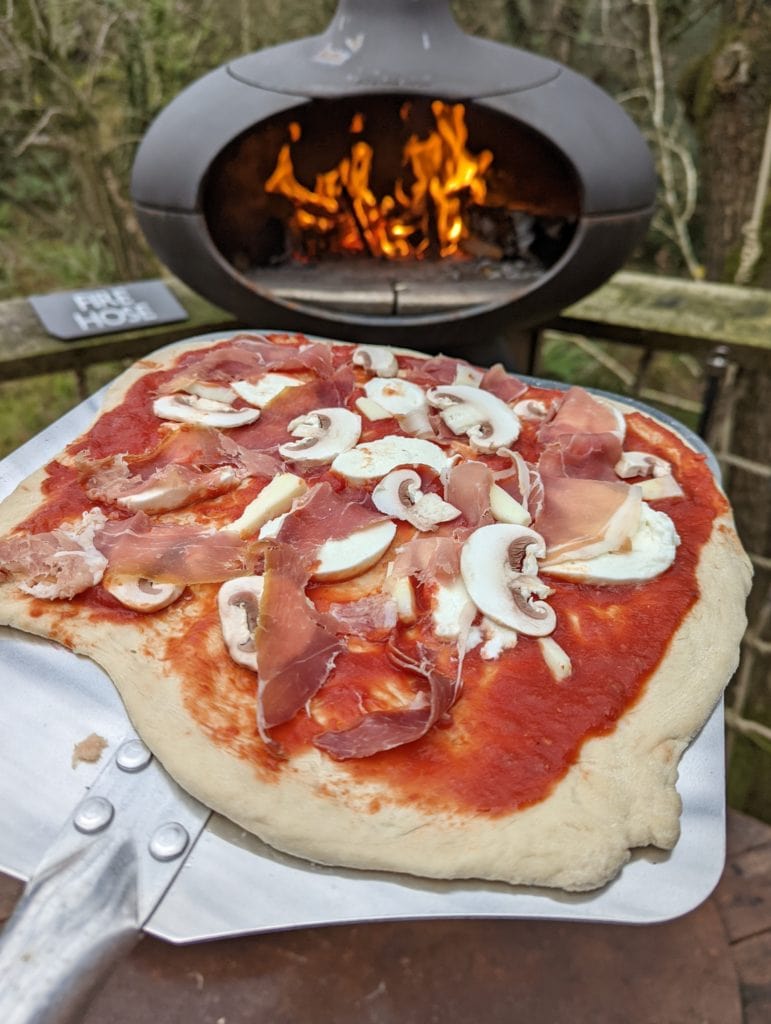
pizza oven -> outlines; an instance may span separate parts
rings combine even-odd
[[[539,323],[596,287],[621,266],[648,226],[654,201],[655,175],[650,153],[639,131],[615,101],[591,82],[557,63],[523,51],[465,35],[454,22],[446,0],[342,0],[325,33],[242,57],[194,82],[157,117],[140,145],[133,172],[132,193],[140,224],[158,257],[192,288],[248,323],[360,341],[400,343],[428,351],[468,349],[476,332]]]

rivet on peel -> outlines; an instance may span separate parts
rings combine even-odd
[[[139,739],[133,739],[127,741],[121,745],[116,755],[116,762],[119,768],[127,772],[138,772],[147,766],[150,762],[152,758],[152,754],[144,744]]]
[[[149,851],[154,858],[160,861],[170,861],[180,856],[186,850],[189,840],[188,833],[182,825],[176,822],[170,822],[159,827],[149,841]]]
[[[94,834],[106,828],[110,823],[114,815],[114,809],[110,801],[102,797],[95,796],[88,798],[79,806],[74,815],[73,822],[76,829],[85,834]]]

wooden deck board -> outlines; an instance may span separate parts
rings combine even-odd
[[[711,898],[690,914],[670,922],[643,927],[536,921],[425,921],[310,929],[178,947],[147,937],[112,974],[85,1017],[82,1024],[143,1024],[154,1018],[169,1024],[248,1024],[294,1024],[299,1020],[323,1024],[479,1024],[505,1024],[517,1018],[536,1024],[740,1024],[763,1024],[771,1018],[771,827],[731,811],[728,821],[728,859],[720,884]],[[21,890],[20,882],[0,876],[0,921],[6,917]]]

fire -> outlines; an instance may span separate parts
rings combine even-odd
[[[486,175],[494,156],[488,149],[474,155],[467,148],[468,135],[463,104],[452,105],[436,100],[431,106],[437,127],[424,139],[412,134],[404,146],[401,161],[410,172],[395,182],[392,193],[377,197],[370,184],[374,149],[361,138],[354,138],[348,155],[335,167],[317,176],[312,190],[304,186],[296,179],[290,144],[300,138],[300,126],[294,121],[289,127],[290,142],[282,146],[274,170],[264,186],[267,192],[282,195],[292,202],[294,209],[289,225],[301,251],[314,256],[315,250],[366,255],[388,259],[423,258],[436,255],[446,257],[461,254],[464,240],[470,235],[466,216],[470,205],[483,205],[487,192]],[[350,132],[355,137],[364,130],[364,116],[358,112],[351,121]],[[404,105],[402,117],[408,116],[408,105]]]

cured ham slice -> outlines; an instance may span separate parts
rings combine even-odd
[[[392,577],[416,576],[422,582],[436,582],[447,581],[457,578],[460,572],[460,557],[461,541],[450,536],[435,536],[429,537],[421,536],[409,541],[400,547],[392,566]]]
[[[94,533],[106,522],[100,509],[93,509],[83,514],[80,520],[69,528],[63,527],[50,532],[12,536],[0,541],[0,579],[4,574],[22,578],[17,585],[25,592],[33,596],[49,600],[58,599],[69,599],[100,582],[107,565],[107,558],[93,546]]]
[[[546,544],[547,556],[544,565],[555,564],[561,561],[592,558],[597,555],[621,549],[631,538],[639,526],[642,503],[640,488],[621,483],[566,477],[544,477],[545,501],[543,510],[533,526],[543,537]]]
[[[312,563],[320,546],[326,541],[344,538],[377,522],[384,522],[387,518],[367,504],[367,495],[360,493],[355,496],[346,491],[336,492],[326,480],[311,488],[284,519],[276,538],[280,543],[289,545],[302,556],[307,565]]]
[[[395,664],[423,678],[428,684],[428,695],[420,694],[410,707],[389,711],[378,711],[365,715],[354,725],[346,730],[325,732],[314,739],[314,744],[337,760],[368,757],[416,741],[425,735],[450,710],[460,692],[456,682],[435,667],[433,657],[421,646],[420,662],[392,648],[390,654]]]
[[[262,594],[255,640],[259,676],[257,702],[257,720],[261,735],[269,744],[273,742],[266,734],[267,730],[290,720],[314,695],[329,676],[337,656],[343,649],[343,642],[335,636],[335,620],[318,612],[304,593],[309,576],[302,557],[288,545],[276,543],[266,553]]]
[[[354,377],[350,368],[344,365],[329,378],[316,380],[300,386],[285,389],[263,409],[259,420],[252,424],[238,429],[239,444],[255,452],[276,452],[279,447],[292,439],[287,429],[290,422],[317,409],[345,406],[354,389]]]
[[[254,476],[272,477],[280,467],[279,461],[271,456],[244,448],[218,430],[196,425],[183,425],[167,432],[156,447],[144,455],[118,455],[91,462],[80,452],[74,461],[83,477],[85,490],[92,500],[107,503],[116,503],[125,507],[139,507],[147,513],[166,511],[183,507],[193,502],[225,492],[247,477]]]
[[[185,584],[218,582],[252,573],[255,546],[232,532],[189,524],[155,522],[141,511],[127,520],[109,522],[95,535],[94,544],[107,558],[110,570],[116,575],[148,578],[156,582]]]
[[[608,403],[595,398],[580,387],[570,387],[559,405],[553,418],[543,423],[538,432],[538,438],[544,445],[557,441],[564,435],[583,434],[599,434],[610,433],[616,435],[621,442],[625,434],[625,421],[623,415]]]
[[[494,480],[493,471],[485,464],[476,460],[453,465],[449,471],[445,495],[445,500],[460,510],[465,520],[465,525],[473,529],[494,522],[490,506],[490,491]]]
[[[406,364],[400,373],[403,378],[417,384],[427,386],[445,385],[454,383],[459,371],[468,370],[469,366],[465,361],[439,354],[428,359],[402,360]]]
[[[481,388],[494,394],[507,403],[514,401],[523,395],[528,390],[529,386],[508,373],[501,363],[497,363],[485,372],[480,384]]]
[[[334,619],[339,632],[352,634],[373,639],[389,633],[397,625],[397,605],[395,600],[383,593],[370,595],[347,603],[332,603],[326,611]]]
[[[497,454],[508,456],[511,460],[511,468],[497,471],[493,474],[495,482],[523,506],[533,519],[537,519],[543,507],[544,497],[544,490],[541,475],[538,469],[525,461],[519,453],[508,449],[501,449]]]
[[[539,458],[538,469],[542,476],[556,476],[577,477],[599,480],[615,481],[619,478],[614,468],[622,455],[622,443],[617,434],[609,432],[601,433],[579,433],[562,435],[554,442],[548,445]]]
[[[163,394],[183,390],[196,382],[226,383],[236,379],[256,379],[270,371],[279,370],[310,370],[320,377],[331,377],[333,372],[333,361],[330,346],[319,343],[310,343],[301,347],[274,344],[259,335],[241,334],[226,342],[216,346],[201,356],[194,353],[182,360],[180,370],[160,388]]]

